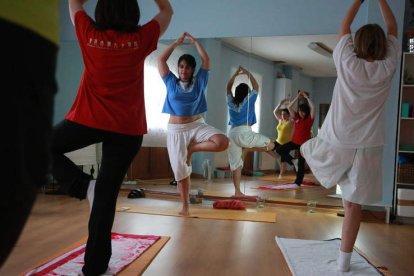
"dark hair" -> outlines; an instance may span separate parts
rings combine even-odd
[[[233,98],[233,101],[236,106],[239,106],[240,103],[243,102],[243,101],[248,94],[249,90],[249,86],[245,83],[241,83],[236,87],[235,92],[235,94]]]
[[[178,65],[183,61],[194,70],[195,70],[196,66],[196,61],[194,57],[192,55],[188,54],[184,54],[180,56],[178,60],[178,64],[176,65],[180,66]],[[192,75],[189,81],[189,84],[193,83],[192,82],[193,77]]]
[[[280,113],[282,114],[282,112],[286,112],[289,116],[290,114],[290,113],[288,109],[286,108],[282,108],[284,109],[280,109]]]
[[[367,24],[358,29],[355,35],[354,42],[354,50],[358,58],[366,59],[381,60],[385,59],[387,52],[387,41],[386,36],[382,28],[377,24]]]
[[[298,106],[298,110],[303,112],[304,114],[305,112],[305,118],[307,118],[310,114],[310,108],[308,104],[305,104],[303,103]]]
[[[140,19],[140,11],[139,6],[136,0],[98,0],[95,10],[95,25],[98,30],[109,30],[107,29],[123,32],[136,32],[139,28],[138,24]]]

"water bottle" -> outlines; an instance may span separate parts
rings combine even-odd
[[[205,159],[203,162],[203,174],[205,181],[210,182],[212,178],[212,174],[211,163],[209,159]]]
[[[414,38],[409,38],[408,41],[408,50],[411,54],[412,53],[414,52]]]

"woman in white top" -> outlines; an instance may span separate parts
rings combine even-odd
[[[350,260],[354,244],[358,234],[361,218],[361,205],[377,202],[382,199],[382,155],[384,140],[384,108],[390,90],[391,82],[395,71],[400,62],[401,48],[397,38],[397,24],[394,16],[386,0],[377,0],[387,27],[388,36],[378,24],[368,24],[363,26],[357,31],[353,41],[350,27],[363,1],[355,0],[343,20],[339,33],[340,39],[334,51],[333,56],[338,75],[329,112],[317,137],[304,144],[301,148],[302,153],[306,159],[314,174],[318,178],[322,185],[328,188],[337,184],[341,186],[345,215],[342,230],[342,239],[337,263],[339,271],[350,271]]]

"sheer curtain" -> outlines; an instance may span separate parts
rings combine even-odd
[[[166,95],[166,87],[158,71],[157,61],[160,54],[166,47],[166,45],[159,43],[158,45],[158,49],[145,59],[144,70],[144,80],[145,102],[146,115],[148,131],[148,134],[144,136],[142,147],[166,147],[166,136],[169,114],[162,113],[162,109]],[[182,53],[179,49],[176,49],[168,60],[168,64],[172,72],[176,74],[177,72],[177,62]]]

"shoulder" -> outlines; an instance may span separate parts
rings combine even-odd
[[[197,73],[197,76],[207,76],[209,74],[209,70],[205,69],[201,67],[200,67]]]
[[[387,37],[388,41],[388,51],[392,51],[392,53],[394,53],[399,56],[401,55],[401,46],[399,41],[396,37],[392,35],[388,35]]]
[[[145,24],[141,26],[140,31],[149,32],[156,32],[159,36],[160,30],[160,26],[158,22],[154,19],[151,20]]]
[[[80,24],[82,25],[89,24],[93,24],[93,21],[91,17],[83,10],[80,10],[76,12],[74,16],[75,25],[76,27]]]
[[[333,54],[334,61],[336,61],[342,57],[344,53],[349,54],[353,54],[354,52],[354,46],[352,36],[351,34],[344,34],[339,40],[337,44],[334,49]]]
[[[162,75],[162,79],[165,81],[168,80],[172,80],[177,81],[178,79],[173,72],[169,70],[167,74],[163,76]]]
[[[314,118],[313,119],[310,115],[305,119],[308,124],[313,124]]]

